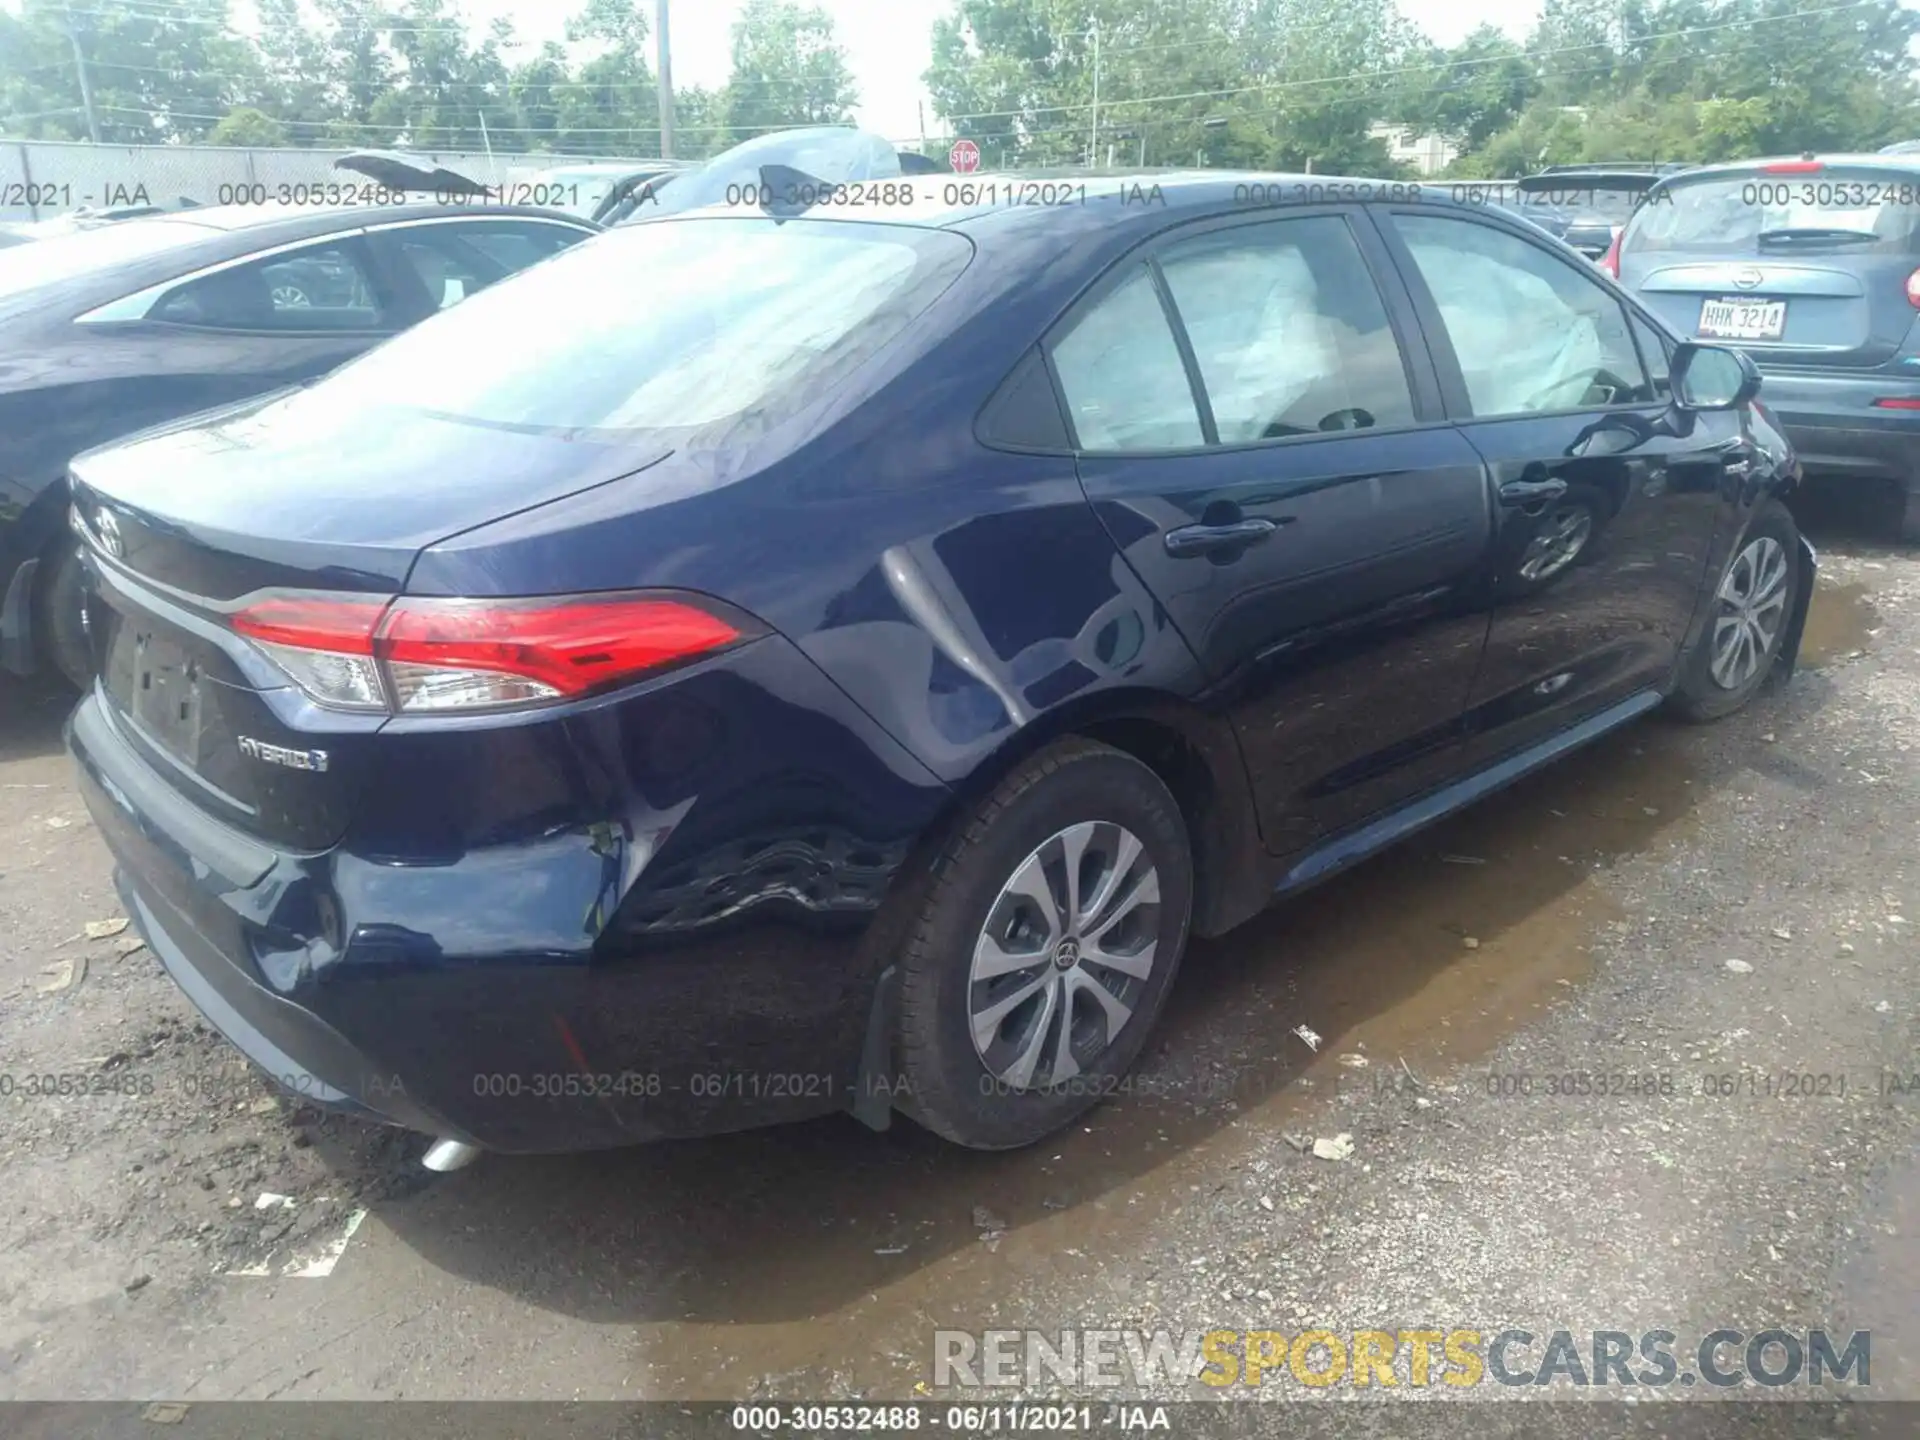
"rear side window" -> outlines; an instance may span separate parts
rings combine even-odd
[[[1785,254],[1806,251],[1899,254],[1920,253],[1916,238],[1920,223],[1920,173],[1824,171],[1802,174],[1769,174],[1757,171],[1670,184],[1639,210],[1623,244],[1638,253],[1685,251],[1707,255]]]
[[[600,235],[444,310],[293,398],[293,406],[405,408],[484,425],[583,436],[771,425],[830,391],[891,341],[953,281],[972,256],[971,243],[954,233],[888,225],[703,217],[638,225]]]
[[[1416,416],[1404,366],[1380,296],[1346,223],[1337,217],[1315,217],[1216,231],[1172,246],[1161,258],[1166,280],[1191,342],[1222,445],[1320,432],[1412,424]]]
[[[1052,347],[1052,356],[1079,448],[1084,451],[1131,451],[1193,448],[1204,444],[1204,434],[1184,363],[1149,268],[1140,264],[1107,295],[1079,317]]]
[[[148,317],[160,322],[216,329],[301,332],[378,329],[386,321],[386,310],[361,259],[358,246],[350,242],[313,247],[222,270],[171,291],[160,300]]]

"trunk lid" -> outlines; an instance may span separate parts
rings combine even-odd
[[[227,618],[242,598],[268,588],[365,593],[376,602],[401,592],[418,553],[436,541],[643,469],[668,450],[512,432],[411,412],[403,425],[365,414],[357,426],[304,422],[298,394],[284,394],[155,431],[81,457],[73,465],[73,523],[86,540],[95,585],[87,619],[108,718],[163,777],[220,820],[295,851],[324,849],[339,838],[352,811],[368,745],[386,720],[383,714],[330,711],[312,703],[256,648],[234,633]]]
[[[334,163],[336,169],[367,176],[386,188],[403,193],[432,193],[449,196],[486,197],[490,192],[486,183],[441,166],[431,158],[386,151],[359,151],[338,157]]]
[[[1883,164],[1858,168],[1805,162],[1810,167],[1778,172],[1763,166],[1677,178],[1657,190],[1635,216],[1621,240],[1621,280],[1681,333],[1746,349],[1762,366],[1871,369],[1883,365],[1905,349],[1916,320],[1906,283],[1920,262],[1915,222],[1920,215],[1920,172],[1906,174]]]

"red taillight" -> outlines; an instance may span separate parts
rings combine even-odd
[[[234,630],[261,643],[366,655],[372,655],[372,639],[379,622],[391,603],[388,597],[368,598],[285,592],[264,595],[229,617]]]
[[[716,616],[677,600],[613,596],[516,602],[410,599],[396,601],[376,639],[376,650],[392,679],[401,710],[461,708],[573,697],[733,643],[741,632]]]
[[[1910,305],[1920,310],[1920,269],[1916,269],[1905,280],[1905,293]]]
[[[1878,397],[1871,402],[1872,407],[1897,410],[1920,411],[1920,397]]]
[[[1609,247],[1598,263],[1600,268],[1617,280],[1620,276],[1620,252],[1625,231],[1623,227],[1616,227]]]
[[[492,709],[572,698],[633,679],[650,671],[731,645],[744,637],[743,629],[697,601],[667,596],[619,594],[534,599],[482,600],[402,597],[394,600],[293,592],[262,595],[231,616],[233,629],[252,640],[319,703],[344,709],[414,712]]]
[[[302,592],[272,592],[258,596],[229,617],[232,627],[256,645],[318,703],[341,709],[382,712],[390,708],[373,651],[374,634],[390,603],[389,598]]]
[[[1823,171],[1824,163],[1817,160],[1795,160],[1770,163],[1761,167],[1762,173],[1775,174],[1793,174],[1816,173]]]

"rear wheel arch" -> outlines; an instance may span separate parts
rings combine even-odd
[[[938,854],[945,835],[964,820],[1009,775],[1039,750],[1076,735],[1111,747],[1141,761],[1160,779],[1178,802],[1193,852],[1195,888],[1192,929],[1199,936],[1218,936],[1265,908],[1271,889],[1263,862],[1265,855],[1239,746],[1228,723],[1174,697],[1150,692],[1104,693],[1085,705],[1059,707],[1024,726],[959,781],[941,819],[929,831],[923,853]]]
[[[0,575],[0,600],[13,594],[21,613],[7,616],[9,627],[19,627],[19,653],[15,658],[26,673],[54,663],[47,632],[48,598],[70,549],[78,544],[67,522],[70,489],[64,470],[39,489],[14,521],[8,548],[17,566]],[[29,584],[13,589],[18,566],[36,565]]]

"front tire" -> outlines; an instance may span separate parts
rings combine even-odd
[[[1791,515],[1778,501],[1766,500],[1733,550],[1708,602],[1713,608],[1705,627],[1683,664],[1680,681],[1672,700],[1673,710],[1684,719],[1700,723],[1720,719],[1744,707],[1765,682],[1780,654],[1800,592],[1809,579],[1803,572],[1799,533]]]
[[[1187,941],[1193,888],[1190,844],[1178,804],[1152,769],[1123,752],[1076,737],[1043,749],[1006,778],[949,840],[933,867],[934,880],[904,953],[897,1042],[910,1116],[963,1147],[993,1150],[1024,1147],[1063,1127],[1097,1103],[1133,1065],[1165,1003]]]

